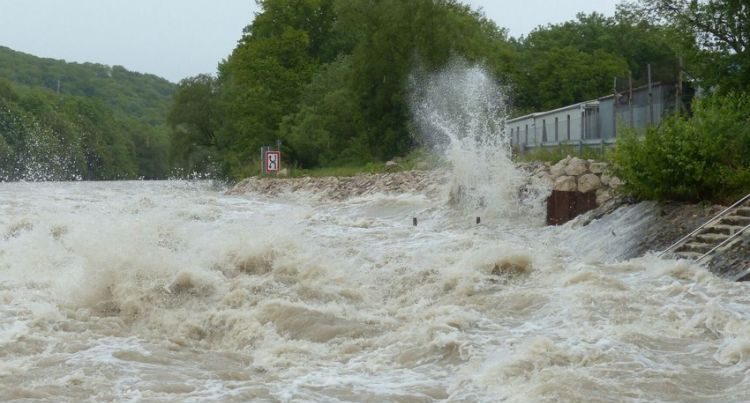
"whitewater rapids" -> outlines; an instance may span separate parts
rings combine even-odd
[[[375,194],[335,201],[300,192],[271,196],[257,194],[229,195],[209,182],[101,182],[97,183],[0,183],[0,400],[77,401],[295,401],[606,402],[741,402],[750,400],[750,294],[747,286],[718,279],[700,267],[650,256],[622,261],[613,257],[628,244],[625,234],[637,231],[622,220],[614,243],[606,226],[546,228],[534,214],[489,216],[476,226],[474,216],[450,207],[448,192]]]

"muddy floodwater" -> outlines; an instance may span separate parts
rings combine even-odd
[[[627,214],[638,215],[637,204],[586,227],[543,227],[536,208],[486,211],[479,226],[470,212],[451,206],[449,191],[378,193],[336,201],[310,193],[265,196],[260,194],[227,195],[211,182],[103,182],[95,183],[0,183],[0,400],[7,401],[318,401],[583,402],[741,402],[750,400],[750,293],[747,285],[718,279],[699,266],[649,256],[628,260],[615,258],[630,244]],[[606,220],[618,220],[618,236],[611,235]]]
[[[656,207],[648,202],[624,207],[587,225],[544,226],[544,201],[550,189],[517,169],[510,157],[510,140],[504,133],[505,99],[491,76],[479,67],[456,63],[443,71],[410,78],[412,114],[423,144],[446,165],[442,172],[390,174],[371,180],[305,180],[278,190],[271,182],[247,181],[232,192],[208,181],[33,183],[0,183],[0,400],[55,402],[434,402],[750,402],[750,290],[747,284],[728,282],[693,264],[635,253]]]

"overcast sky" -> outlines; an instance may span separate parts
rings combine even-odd
[[[0,0],[0,45],[31,54],[76,62],[90,62],[123,66],[130,70],[155,74],[176,82],[183,78],[203,73],[215,73],[217,64],[231,52],[241,35],[242,28],[249,24],[257,8],[254,0]],[[508,28],[511,36],[525,35],[537,26],[574,19],[576,13],[597,11],[607,15],[614,15],[616,0],[467,0],[475,8],[483,8],[484,12],[500,26]]]

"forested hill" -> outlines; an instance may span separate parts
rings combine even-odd
[[[131,72],[122,67],[88,63],[81,64],[41,58],[0,47],[0,180],[42,180],[163,178],[170,172],[169,159],[169,137],[165,124],[167,111],[176,85],[156,76]]]
[[[60,94],[89,97],[100,100],[108,106],[112,108],[113,112],[125,114],[145,123],[158,126],[164,124],[167,110],[176,85],[155,75],[127,71],[123,66],[110,66],[92,63],[70,63],[60,60],[37,57],[0,46],[0,77],[21,85],[37,88],[44,88],[56,92],[59,84]]]

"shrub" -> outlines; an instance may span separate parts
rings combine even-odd
[[[648,128],[643,136],[631,129],[622,130],[613,157],[615,164],[615,174],[626,181],[625,189],[637,197],[646,199],[727,202],[750,192],[750,97],[743,94],[720,95],[694,101],[692,116],[677,114],[666,119],[657,127]]]

